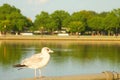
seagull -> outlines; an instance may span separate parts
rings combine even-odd
[[[21,63],[22,64],[17,64],[13,66],[15,67],[26,68],[24,67],[28,68],[35,69],[35,78],[36,76],[36,71],[38,68],[39,72],[41,78],[41,68],[45,67],[48,63],[50,59],[50,54],[48,53],[53,53],[53,52],[50,48],[46,47],[43,47],[41,50],[41,52],[37,54],[35,54],[28,58],[24,59]]]

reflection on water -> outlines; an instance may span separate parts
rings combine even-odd
[[[103,71],[115,71],[120,72],[120,58],[119,60],[120,54],[120,44],[110,44],[106,43],[102,44],[98,43],[91,44],[79,42],[57,42],[49,42],[43,41],[45,42],[37,41],[29,41],[25,42],[19,41],[1,41],[0,44],[0,74],[1,80],[5,80],[9,79],[10,80],[14,80],[24,78],[29,78],[34,76],[34,71],[30,69],[17,70],[11,66],[15,64],[21,62],[21,60],[32,55],[32,54],[40,52],[41,48],[44,46],[50,47],[56,53],[52,54],[51,55],[51,60],[49,64],[42,70],[43,72],[42,74],[46,76],[53,76],[70,75],[74,74],[93,73],[99,73]],[[4,77],[7,76],[9,77]]]

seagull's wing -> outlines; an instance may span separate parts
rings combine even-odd
[[[28,66],[31,65],[35,64],[41,61],[43,58],[41,54],[36,54],[32,56],[29,58],[25,58],[27,59],[23,60],[21,64],[24,65]]]
[[[40,53],[36,54],[35,54],[30,57],[31,58],[39,58],[43,55]]]

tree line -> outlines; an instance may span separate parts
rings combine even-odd
[[[116,9],[114,9],[111,11],[98,13],[94,11],[81,10],[81,11],[74,12],[71,14],[64,10],[57,10],[50,14],[47,12],[43,11],[35,16],[35,19],[32,23],[32,20],[21,14],[21,11],[15,7],[8,4],[2,4],[4,5],[0,6],[0,29],[1,33],[9,33],[14,32],[16,33],[28,31],[34,32],[32,31],[39,31],[43,33],[46,32],[50,34],[52,34],[56,31],[61,32],[59,31],[65,30],[72,35],[80,34],[87,35],[116,35],[120,34],[120,8]]]

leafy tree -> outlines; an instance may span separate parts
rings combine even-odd
[[[48,22],[49,14],[46,12],[41,12],[40,14],[36,16],[36,18],[34,22],[35,27],[37,27],[37,29],[41,29],[42,27],[46,28],[46,24],[48,23],[47,20]]]
[[[116,31],[115,31],[117,36],[118,33],[120,33],[120,8],[112,10],[112,12],[117,18],[118,23],[115,23],[119,25],[114,27],[116,27]]]
[[[84,23],[84,27],[86,31],[91,29],[89,27],[87,21],[92,18],[92,17],[96,15],[97,14],[93,11],[91,11],[81,10],[83,11],[75,12],[71,15],[71,19],[69,20],[74,21],[79,21]]]
[[[47,12],[42,11],[38,16],[37,14],[34,24],[36,28],[37,29],[41,31],[46,30],[50,32],[51,32],[57,28],[53,27],[55,24],[53,21],[53,20]]]
[[[72,14],[73,18],[77,20],[83,21],[83,22],[91,18],[96,15],[96,12],[92,11],[91,11],[81,10],[83,11],[76,12]]]
[[[110,13],[105,17],[104,22],[104,24],[103,22],[105,30],[107,30],[108,34],[109,35],[115,33],[116,29],[120,28],[119,27],[119,23],[118,18],[115,14],[111,13]]]
[[[70,17],[69,13],[64,11],[65,10],[57,10],[51,14],[51,16],[54,22],[56,27],[57,27],[57,30],[61,30],[63,28],[61,27],[66,27],[67,22],[66,24],[68,18]]]
[[[77,33],[81,32],[85,30],[84,23],[79,21],[74,21],[70,23],[69,26],[70,32],[73,33],[77,32]]]
[[[103,18],[98,16],[96,16],[92,17],[92,18],[88,20],[88,26],[93,30],[91,31],[96,31],[99,36],[101,30],[102,32],[104,30],[103,25]]]
[[[32,21],[31,21],[26,17],[21,14],[20,10],[14,7],[15,6],[10,6],[9,4],[5,4],[2,6],[0,6],[0,31],[12,32],[10,31],[18,32],[23,31],[27,29],[31,26],[32,26]]]
[[[31,30],[36,30],[47,31],[51,33],[52,32],[56,30],[60,30],[64,28],[64,29],[68,30],[73,33],[80,32],[90,32],[88,31],[105,32],[103,33],[107,32],[109,34],[119,34],[120,32],[120,9],[113,9],[113,10],[109,12],[105,12],[97,13],[93,11],[88,11],[84,10],[76,12],[75,12],[71,15],[67,12],[63,10],[57,10],[52,13],[53,14],[48,14],[48,12],[46,12],[42,11],[40,14],[36,15],[36,18],[33,24],[29,18],[25,17],[27,16],[22,15],[20,10],[13,6],[10,6],[9,4],[5,4],[1,6],[0,7],[0,31],[5,33],[6,32],[12,32],[10,31],[19,32]]]
[[[103,18],[107,16],[109,12],[102,12],[98,14],[99,17],[103,17]]]

